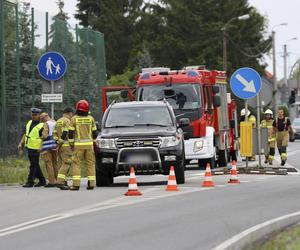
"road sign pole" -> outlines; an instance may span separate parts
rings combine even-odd
[[[259,93],[256,97],[257,101],[257,126],[258,134],[257,132],[258,146],[258,153],[259,163],[259,167],[263,166],[261,164],[261,134],[260,119],[261,121],[260,114],[260,97]]]
[[[51,103],[51,116],[53,120],[54,118],[54,103]],[[54,94],[54,81],[51,81],[51,94]]]
[[[248,101],[246,98],[245,103],[245,120],[247,123],[248,119]],[[246,168],[248,168],[248,157],[246,157]]]

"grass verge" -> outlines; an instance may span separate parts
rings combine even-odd
[[[248,250],[252,249],[259,250],[284,250],[288,249],[289,250],[299,250],[300,248],[300,224],[296,224],[296,225],[289,227],[278,233],[272,234],[260,241],[248,248],[245,248]]]

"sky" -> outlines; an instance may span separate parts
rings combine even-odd
[[[277,76],[279,79],[283,77],[283,45],[287,43],[287,50],[289,54],[288,61],[288,73],[292,66],[300,57],[300,30],[299,26],[300,22],[300,1],[298,0],[249,0],[249,4],[253,6],[263,15],[267,17],[268,21],[268,30],[271,34],[272,27],[281,23],[288,23],[288,26],[275,27],[276,35],[276,48],[277,70]],[[42,20],[42,13],[48,11],[50,15],[55,15],[57,12],[57,7],[56,0],[26,0],[31,2],[31,6],[35,8],[37,15],[40,15]],[[76,10],[76,0],[65,0],[65,11],[70,15],[68,16],[73,17]],[[268,71],[272,72],[272,58],[267,56],[266,61],[269,65],[267,69]],[[72,18],[69,20],[73,27],[77,22],[76,19]],[[295,41],[287,41],[295,37],[299,39]]]

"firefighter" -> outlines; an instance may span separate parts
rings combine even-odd
[[[247,110],[247,113],[248,121],[252,123],[252,127],[255,128],[256,128],[256,119],[254,115],[253,116],[249,110]],[[245,121],[246,120],[245,116],[246,118],[245,114],[246,116],[246,109],[245,108],[240,111],[241,121]],[[255,161],[255,155],[252,155],[252,157],[248,157],[248,160],[253,161]]]
[[[290,120],[285,115],[284,110],[281,106],[278,109],[278,117],[273,123],[273,127],[276,133],[276,139],[278,151],[280,155],[281,159],[281,166],[284,166],[286,162],[287,158],[287,149],[289,137],[289,132],[290,130],[291,134],[292,139],[294,136]]]
[[[56,125],[53,132],[54,139],[55,139],[58,145],[58,164],[59,170],[57,178],[57,187],[58,187],[63,190],[69,189],[69,188],[67,184],[66,179],[67,174],[70,169],[72,161],[72,156],[73,154],[68,141],[68,130],[70,125],[71,119],[73,116],[73,112],[72,108],[65,108],[63,112],[63,116],[58,120],[57,119]]]
[[[254,115],[253,116],[249,110],[247,112],[248,121],[252,123],[253,128],[256,128],[256,119]],[[246,111],[245,109],[246,108],[242,109],[240,113],[241,117],[241,121],[245,121],[245,117]]]
[[[23,186],[24,188],[46,186],[46,181],[44,177],[39,164],[40,150],[42,143],[42,139],[41,139],[43,128],[43,123],[40,122],[40,118],[41,110],[37,108],[31,108],[31,119],[26,126],[25,133],[22,138],[18,146],[18,151],[22,151],[24,144],[28,152],[28,156],[30,163],[29,172],[28,176],[27,181]],[[33,184],[36,177],[40,181],[35,185]]]
[[[273,118],[273,114],[272,110],[268,109],[264,112],[265,118],[265,119],[261,121],[261,127],[263,128],[267,128],[268,130],[268,151],[266,155],[265,153],[265,163],[269,163],[271,166],[273,161],[275,153],[275,144],[276,138],[274,134],[273,125],[274,120]]]
[[[94,118],[88,114],[89,110],[89,103],[85,100],[79,100],[76,105],[76,115],[72,117],[69,129],[68,135],[70,146],[74,154],[72,165],[73,171],[73,184],[70,188],[70,190],[79,190],[80,186],[81,174],[81,163],[86,162],[87,170],[87,176],[88,182],[87,189],[90,190],[94,189],[96,177],[95,176],[95,166],[94,143],[97,136],[97,130]]]
[[[40,117],[42,123],[43,122],[44,123],[43,128],[42,137],[43,141],[41,151],[41,156],[45,163],[46,169],[48,174],[48,178],[49,182],[45,187],[49,188],[51,187],[55,187],[56,185],[56,180],[58,172],[57,153],[57,148],[58,146],[53,138],[53,131],[56,124],[56,122],[52,119],[51,118],[48,113],[42,113]]]

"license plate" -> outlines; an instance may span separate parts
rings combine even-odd
[[[148,163],[152,162],[151,157],[148,155],[129,155],[127,158],[127,162],[132,163]]]

